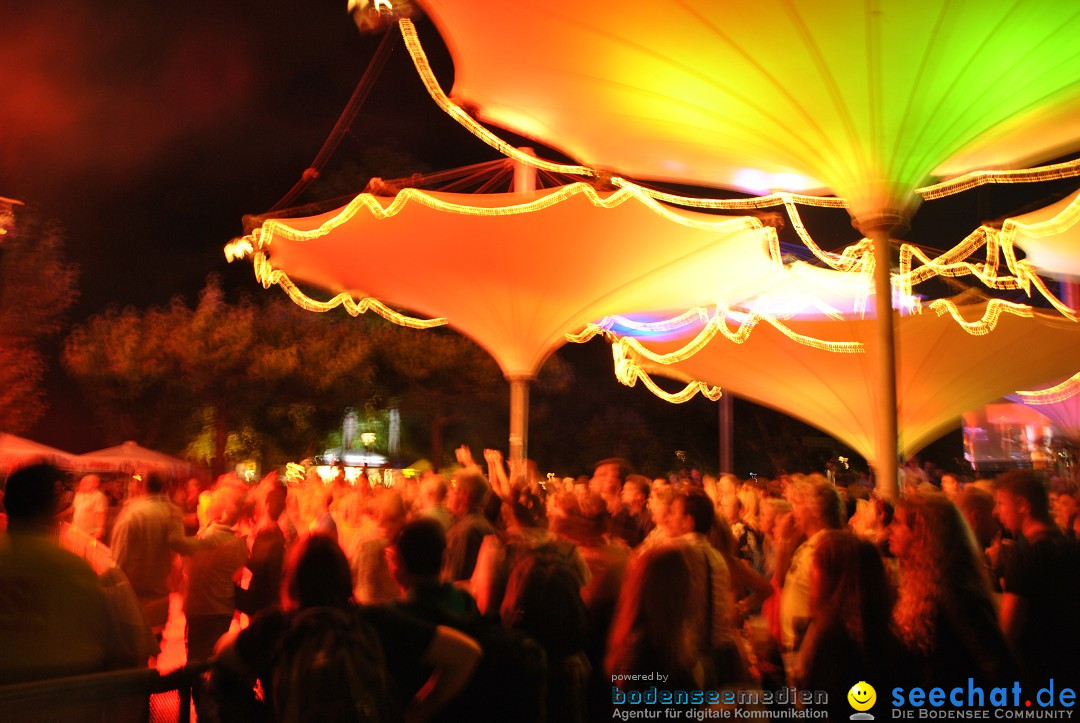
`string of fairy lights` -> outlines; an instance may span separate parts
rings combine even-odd
[[[411,187],[398,192],[390,203],[364,192],[315,229],[298,230],[275,218],[225,247],[227,260],[252,257],[256,278],[266,287],[277,284],[296,303],[307,310],[324,311],[341,306],[353,316],[370,310],[395,323],[419,329],[448,324],[447,318],[421,319],[398,313],[374,298],[357,299],[345,291],[324,302],[310,297],[270,261],[274,238],[303,242],[319,239],[364,211],[376,218],[391,218],[412,202],[443,212],[481,216],[501,216],[536,212],[581,195],[599,208],[612,208],[633,199],[672,222],[721,231],[751,230],[763,234],[772,262],[784,266],[776,231],[752,216],[717,216],[715,221],[680,214],[671,207],[708,211],[748,211],[782,206],[798,239],[826,269],[873,278],[875,263],[873,243],[865,237],[837,252],[825,251],[813,238],[800,215],[799,206],[848,209],[846,199],[782,192],[742,199],[715,199],[675,194],[643,186],[629,179],[583,165],[556,163],[520,150],[487,129],[445,94],[434,74],[413,23],[405,16],[396,21],[419,78],[436,105],[472,134],[508,158],[539,171],[587,179],[523,203],[494,206],[464,205]],[[744,343],[757,324],[765,321],[796,343],[834,353],[863,353],[859,342],[825,340],[797,333],[784,323],[783,316],[758,310],[748,312],[717,303],[712,309],[698,307],[665,319],[644,321],[615,316],[587,324],[580,333],[567,335],[567,340],[580,343],[602,334],[614,342],[617,378],[629,387],[640,381],[655,394],[673,402],[685,401],[698,393],[715,400],[720,389],[696,382],[672,394],[655,385],[640,360],[669,365],[693,356],[719,334],[734,343]],[[1020,233],[1031,239],[1061,234],[1080,222],[1080,195],[1053,217],[1030,225],[1008,218],[999,229],[982,225],[953,247],[933,257],[911,242],[899,244],[899,269],[891,274],[894,293],[907,300],[912,314],[922,310],[914,288],[936,277],[969,277],[994,290],[1022,290],[1028,297],[1041,296],[1054,310],[1070,321],[1077,321],[1077,313],[1051,291],[1032,263],[1018,256],[1015,240]],[[1027,183],[1080,177],[1080,159],[1031,169],[978,171],[914,190],[914,195],[927,202],[991,183]],[[1003,315],[1034,317],[1032,305],[989,297],[980,318],[968,319],[952,299],[935,299],[927,306],[940,316],[948,314],[970,335],[991,334]],[[615,328],[644,333],[669,332],[693,325],[702,328],[679,349],[661,354],[651,351],[635,337],[615,334]],[[1080,392],[1080,375],[1048,391],[1019,393],[1041,399]],[[872,284],[866,283],[852,306],[856,313],[864,312]],[[613,192],[597,192],[596,186],[612,188]]]
[[[1058,384],[1043,390],[1031,391],[1020,391],[1016,393],[1026,404],[1035,405],[1050,405],[1059,403],[1074,397],[1080,393],[1080,372]]]

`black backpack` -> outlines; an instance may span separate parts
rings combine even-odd
[[[272,661],[272,703],[276,720],[286,723],[344,722],[349,723],[382,723],[402,720],[401,713],[391,694],[386,662],[380,640],[371,625],[361,617],[358,610],[333,607],[312,607],[300,611],[291,617],[289,627],[279,640]]]

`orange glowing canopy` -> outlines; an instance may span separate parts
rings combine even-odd
[[[554,3],[544,0],[417,0],[436,24],[455,61],[453,99],[485,121],[560,149],[582,164],[631,176],[747,190],[827,191],[846,198],[854,218],[910,211],[916,203],[913,190],[935,177],[948,177],[970,170],[1028,165],[1080,149],[1080,15],[1073,6],[1050,0],[1008,2],[916,0],[760,0],[672,0]]]
[[[356,299],[374,298],[418,314],[441,318],[488,350],[508,377],[533,377],[549,354],[587,323],[607,315],[656,308],[686,308],[702,304],[733,303],[759,292],[783,270],[767,251],[775,232],[755,219],[670,210],[630,189],[601,194],[585,183],[551,189],[503,194],[449,194],[407,189],[390,198],[363,193],[343,208],[313,217],[268,220],[245,240],[263,284],[280,283],[302,306],[317,307],[291,283],[304,282],[339,295],[322,309],[341,303],[356,306]]]
[[[1080,351],[1080,325],[1037,313],[1032,319],[1003,314],[992,334],[973,336],[963,331],[949,317],[926,312],[896,318],[899,448],[906,454],[914,453],[958,423],[964,411],[1020,389],[1032,388],[1073,371]],[[832,435],[866,457],[878,470],[887,469],[876,448],[880,421],[878,391],[872,375],[877,347],[872,343],[874,319],[787,321],[794,332],[835,341],[863,342],[866,353],[835,353],[798,345],[771,326],[761,325],[740,345],[716,338],[695,355],[671,365],[652,365],[631,348],[620,346],[616,350],[653,373],[722,386],[724,390],[794,416]],[[651,352],[666,354],[698,330],[689,326],[681,339],[661,341],[641,339],[638,343]],[[967,319],[981,315],[984,306],[960,305],[960,311]]]

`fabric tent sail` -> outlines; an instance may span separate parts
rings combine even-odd
[[[405,190],[393,198],[362,194],[345,207],[313,217],[268,220],[251,237],[253,251],[265,253],[268,265],[262,272],[265,285],[287,278],[354,298],[372,297],[426,316],[439,317],[486,349],[496,360],[506,376],[534,376],[552,351],[565,342],[564,335],[601,316],[629,310],[739,301],[759,292],[781,268],[767,253],[773,230],[748,217],[728,217],[665,209],[630,190],[599,194],[585,182],[534,192],[472,195]]]
[[[1075,151],[1080,141],[1080,14],[1048,0],[1023,0],[1005,5],[968,0],[944,4],[930,0],[877,0],[871,3],[765,0],[751,9],[730,0],[663,0],[651,3],[600,2],[562,6],[531,0],[510,4],[492,1],[417,0],[435,22],[455,61],[454,100],[481,119],[561,150],[584,165],[634,177],[763,192],[777,190],[833,193],[844,198],[854,223],[873,241],[876,294],[890,296],[889,253],[891,236],[905,226],[921,199],[915,189],[929,180],[970,170],[1026,165]],[[880,314],[877,337],[883,436],[895,440],[896,378],[892,314]]]
[[[537,0],[506,3],[495,0],[418,0],[445,40],[455,63],[453,98],[487,122],[560,149],[580,163],[637,177],[749,190],[827,191],[847,199],[854,218],[909,208],[916,202],[911,192],[932,177],[954,176],[966,171],[1037,163],[1077,149],[1080,135],[1080,13],[1049,0],[1026,0],[1005,4],[964,0],[945,4],[931,0],[879,0],[870,3],[764,0],[747,13],[745,5],[731,0],[658,1],[649,3],[599,2],[559,6]]]
[[[756,293],[783,268],[768,253],[776,233],[753,217],[729,217],[669,209],[630,189],[601,193],[588,184],[578,183],[552,189],[501,194],[452,194],[406,189],[392,198],[361,194],[342,209],[306,218],[269,220],[244,240],[263,285],[279,283],[300,303],[323,309],[339,303],[360,307],[355,300],[372,298],[444,320],[490,352],[511,384],[512,455],[524,448],[528,384],[554,349],[593,318],[634,309],[734,302]],[[315,305],[293,285],[299,280],[338,294],[324,306]]]
[[[787,320],[787,325],[796,332],[834,341],[854,341],[864,344],[865,353],[840,354],[796,345],[770,325],[755,330],[742,345],[715,339],[696,354],[671,365],[653,364],[629,347],[619,347],[619,352],[651,373],[721,385],[724,390],[793,416],[834,436],[864,456],[877,470],[888,469],[878,442],[879,396],[871,373],[877,348],[873,344],[873,319],[854,318],[842,320]],[[1027,319],[1003,314],[993,334],[974,336],[963,332],[948,318],[929,312],[897,318],[898,421],[900,445],[905,454],[912,454],[957,424],[965,411],[1021,388],[1033,387],[1059,377],[1075,366],[1080,347],[1080,326],[1041,313]],[[682,338],[663,341],[638,340],[638,345],[660,354],[676,348],[697,329],[689,327]],[[966,317],[982,314],[982,305],[960,305]]]

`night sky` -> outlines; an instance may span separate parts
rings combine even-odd
[[[226,264],[222,248],[242,231],[243,214],[265,212],[285,194],[315,157],[375,52],[380,36],[361,36],[341,0],[293,2],[163,2],[86,0],[29,4],[7,17],[0,57],[5,79],[0,87],[0,195],[19,199],[66,227],[68,256],[80,266],[80,300],[68,317],[76,323],[112,305],[144,307],[165,302],[178,293],[193,301],[209,272],[222,275],[227,290],[262,294],[247,263]],[[353,165],[384,178],[492,159],[496,155],[435,108],[423,89],[403,45],[400,41],[328,168],[328,181]],[[50,412],[30,436],[72,451],[88,451],[101,443],[89,428],[88,410],[58,367],[49,374]],[[430,24],[419,26],[447,87],[452,77],[448,57]]]
[[[242,215],[267,211],[287,192],[318,152],[373,55],[381,37],[361,35],[346,12],[344,0],[192,2],[83,0],[29,4],[7,13],[0,52],[0,195],[22,200],[67,228],[69,257],[80,266],[80,302],[69,316],[75,324],[112,305],[150,306],[182,293],[192,302],[208,273],[220,274],[231,293],[260,293],[248,263],[226,264],[221,248],[242,231]],[[423,89],[402,43],[398,42],[384,72],[332,160],[324,184],[303,200],[315,200],[351,168],[388,178],[493,159],[496,154],[439,111]],[[1060,188],[989,188],[940,203],[918,215],[909,238],[940,248],[951,245],[983,220],[995,218],[1065,190]],[[84,403],[60,369],[49,373],[50,412],[29,437],[76,452],[101,446]],[[453,69],[432,25],[422,19],[417,26],[445,90],[451,87]],[[835,246],[857,239],[844,218],[823,220],[816,233]]]

